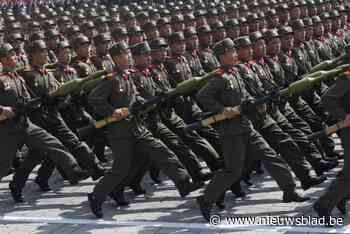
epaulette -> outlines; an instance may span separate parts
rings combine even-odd
[[[130,68],[131,69],[126,70],[129,72],[127,73],[133,74],[131,73],[136,73],[138,70]]]
[[[153,70],[157,68],[158,66],[154,64],[151,64],[148,68],[153,71]]]

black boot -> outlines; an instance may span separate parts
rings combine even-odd
[[[303,190],[305,190],[305,191],[312,187],[320,184],[324,182],[327,178],[327,177],[323,175],[324,176],[316,177],[310,177],[310,178],[306,180],[301,182],[301,187],[302,185]]]
[[[99,164],[95,164],[94,167],[91,178],[94,180],[92,181],[95,181],[99,179],[104,176],[104,175],[106,171],[106,169],[100,165]]]
[[[309,197],[305,197],[298,194],[297,192],[293,191],[291,192],[284,192],[283,195],[283,201],[284,203],[295,202],[304,202],[310,199]]]
[[[233,194],[237,197],[245,197],[246,195],[244,191],[241,186],[240,181],[237,182],[233,184],[232,184],[230,188]]]
[[[203,183],[201,182],[190,182],[186,183],[186,185],[179,185],[177,186],[181,197],[185,197],[191,193],[192,192],[199,189],[199,188],[203,187]]]
[[[16,203],[23,203],[24,201],[22,194],[22,190],[17,187],[13,184],[13,182],[12,180],[9,184],[9,188],[11,193],[11,195],[13,199]]]
[[[94,193],[89,193],[88,196],[89,205],[92,212],[97,218],[102,218],[103,216],[102,207],[102,203],[99,201],[97,199],[93,194]]]
[[[162,180],[160,178],[160,169],[159,169],[154,166],[152,166],[149,171],[150,176],[151,178],[154,182],[154,183],[158,184],[162,183]]]
[[[218,199],[215,204],[216,204],[217,207],[222,210],[225,209],[225,201],[224,203],[225,197],[225,191]]]
[[[79,183],[79,181],[87,179],[89,176],[90,178],[90,173],[88,171],[79,169],[75,169],[73,174],[71,178],[69,178],[69,181],[71,185],[75,185]]]
[[[40,188],[43,192],[51,191],[51,189],[49,185],[47,180],[42,180],[38,177],[36,177],[35,182]]]
[[[108,195],[115,201],[117,206],[128,206],[130,204],[126,199],[124,195],[124,187],[121,187],[116,189]]]
[[[138,183],[137,184],[133,184],[129,186],[133,191],[136,195],[141,195],[146,194],[146,190]]]
[[[325,226],[328,227],[332,227],[332,225],[330,223],[331,216],[331,212],[330,210],[323,207],[318,203],[316,201],[313,205],[313,208],[319,217],[322,218],[324,217],[325,219]]]
[[[197,200],[196,198],[198,205],[199,205],[202,216],[209,222],[210,220],[210,216],[212,215],[210,215],[212,207],[212,205],[205,202],[203,198],[203,196],[199,196],[201,197],[197,197]]]
[[[345,198],[343,199],[339,202],[338,202],[336,206],[340,212],[344,215],[346,215],[347,211],[346,213],[346,205],[347,199]]]
[[[328,171],[336,167],[337,167],[338,163],[337,161],[327,161],[321,160],[320,162],[315,169],[316,174],[319,176],[323,174],[323,173]]]
[[[264,174],[264,170],[262,168],[262,164],[260,160],[259,160],[254,164],[253,169],[256,173],[256,174],[260,175]]]

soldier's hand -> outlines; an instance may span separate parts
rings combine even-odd
[[[125,108],[117,108],[119,109],[115,109],[112,115],[117,121],[120,120],[121,120],[127,117],[128,115],[128,111],[125,110]]]
[[[267,111],[267,105],[265,104],[263,104],[257,107],[257,109],[258,113],[261,114],[265,114]]]
[[[227,117],[230,118],[232,118],[236,116],[240,115],[240,110],[238,106],[234,107],[225,107],[224,110],[223,114]]]
[[[15,116],[15,113],[12,107],[8,107],[6,106],[1,108],[2,110],[2,111],[0,115],[0,121],[12,118]]]
[[[350,113],[349,115],[348,113],[343,121],[343,126],[346,127],[350,127]]]

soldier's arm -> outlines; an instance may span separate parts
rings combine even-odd
[[[105,79],[94,89],[93,89],[88,97],[88,101],[89,103],[97,114],[101,116],[109,116],[113,114],[114,110],[112,106],[108,101],[108,100],[111,95],[113,91],[113,80]]]
[[[225,84],[224,79],[223,79],[219,77],[213,77],[213,78],[209,80],[207,84],[197,93],[196,98],[196,99],[206,111],[209,111],[215,113],[219,113],[223,112],[224,108],[224,106],[217,100],[217,96],[220,92],[224,90]]]
[[[344,96],[346,93],[350,91],[350,76],[343,76],[337,80],[335,84],[330,87],[324,95],[321,100],[327,112],[328,112],[334,117],[339,120],[345,118],[346,113],[344,109],[341,105],[341,100]]]

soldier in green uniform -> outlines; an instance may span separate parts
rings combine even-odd
[[[256,130],[259,131],[269,144],[273,148],[278,152],[291,168],[301,182],[303,189],[305,190],[324,181],[326,177],[314,177],[310,175],[310,165],[306,160],[300,149],[291,137],[280,128],[275,120],[270,116],[271,106],[262,105],[258,109],[257,113],[250,116],[250,118]],[[237,48],[238,54],[238,58],[241,63],[237,65],[238,71],[244,82],[246,89],[252,97],[259,98],[268,95],[268,91],[264,89],[263,84],[260,80],[257,74],[262,73],[262,70],[252,61],[253,56],[252,44],[248,36],[237,38],[234,42]]]
[[[79,78],[84,78],[90,75],[98,70],[95,66],[92,60],[91,53],[91,43],[88,37],[81,35],[73,39],[72,46],[76,54],[76,57],[73,57],[71,63],[72,66],[76,71]],[[90,146],[94,146],[94,151],[98,158],[102,161],[107,161],[104,153],[105,149],[106,141],[102,130],[98,130],[94,132],[94,133],[88,141]],[[87,105],[85,110],[92,116],[96,119],[101,118],[95,114]],[[110,56],[108,54],[107,58]]]
[[[185,40],[184,36],[182,32],[175,32],[168,38],[170,49],[170,55],[167,59],[165,63],[166,70],[168,71],[170,84],[174,87],[179,83],[188,79],[192,79],[193,75],[191,69],[187,60],[185,56],[186,48]],[[199,120],[203,114],[200,108],[197,104],[194,98],[190,95],[183,97],[182,101],[175,103],[175,108],[176,112],[186,123],[190,123]],[[197,131],[203,137],[207,139],[216,150],[220,153],[219,138],[217,131],[211,127],[206,127]]]
[[[50,104],[44,105],[39,109],[33,112],[29,115],[30,119],[37,125],[43,128],[58,138],[62,142],[78,161],[82,168],[89,170],[94,180],[96,180],[104,174],[104,169],[98,165],[96,157],[87,145],[79,140],[77,136],[67,126],[59,112],[56,102],[52,100]],[[32,70],[24,71],[24,77],[31,93],[35,97],[44,97],[58,88],[59,84],[51,72],[44,68],[44,66],[47,62],[47,48],[44,41],[33,41],[28,48],[28,52]],[[36,156],[34,156],[36,152],[31,151],[24,161],[22,166],[17,170],[16,175],[13,181],[20,190],[23,186],[30,173],[39,162],[35,160]],[[48,177],[44,178],[46,181],[52,172],[52,167],[46,168]]]
[[[182,139],[191,149],[194,153],[205,160],[212,171],[218,169],[219,167],[217,160],[219,156],[212,146],[210,145],[208,141],[203,138],[195,131],[185,131],[186,123],[176,114],[172,105],[172,100],[170,103],[162,105],[160,114],[162,121],[168,128]],[[151,76],[157,88],[158,89],[165,93],[170,91],[172,88],[169,81],[168,73],[165,68],[164,63],[166,61],[168,44],[164,38],[158,38],[150,42],[152,60],[152,64],[149,68],[151,73]]]
[[[183,141],[164,124],[161,122],[161,118],[157,109],[147,114],[145,121],[145,125],[155,138],[159,138],[171,150],[176,154],[180,161],[186,168],[194,182],[201,182],[204,186],[203,178],[209,178],[201,172],[201,167],[197,157]],[[151,50],[147,42],[143,42],[132,47],[131,50],[135,63],[134,67],[135,71],[131,75],[134,83],[139,93],[145,100],[149,100],[163,93],[163,90],[158,88],[152,77],[152,73],[149,67],[151,64],[151,58],[150,54]]]
[[[203,25],[205,26],[202,26],[197,29],[197,33],[199,41],[199,47],[200,45],[199,52],[199,57],[203,68],[205,72],[210,72],[220,66],[220,65],[216,57],[215,57],[211,48],[213,41],[213,39],[211,33],[211,28],[207,25]]]
[[[279,54],[279,60],[283,68],[285,75],[284,85],[291,83],[300,79],[300,75],[303,68],[305,72],[308,65],[301,59],[306,59],[305,53],[301,50],[297,50],[293,52],[294,43],[293,30],[289,27],[283,27],[279,29],[281,39],[281,43],[282,53]],[[296,96],[289,99],[291,105],[297,114],[308,123],[312,130],[313,131],[319,131],[324,129],[325,125],[320,116],[317,115],[304,99],[302,96]],[[334,150],[334,142],[328,137],[324,137],[320,139],[320,141],[323,149],[328,158],[336,159],[337,155]],[[299,66],[298,65],[297,60],[298,58]],[[299,69],[301,70],[299,74]]]
[[[124,113],[121,108],[128,108],[131,112],[143,99],[138,94],[130,76],[129,61],[130,61],[128,47],[124,42],[113,45],[109,51],[116,65],[115,72],[94,89],[89,96],[89,101],[96,112],[102,117],[113,116],[121,121],[110,125],[107,127],[107,136],[112,148],[114,160],[112,170],[103,177],[95,187],[93,192],[88,196],[92,212],[99,218],[103,217],[102,204],[108,195],[117,187],[121,185],[127,178],[133,164],[137,162],[137,156],[147,155],[156,162],[157,166],[174,182],[179,191],[181,196],[185,196],[197,188],[197,185],[190,182],[188,174],[173,152],[168,149],[160,140],[154,138],[148,130],[135,117],[131,117]]]
[[[72,58],[71,64],[75,69],[77,71],[79,78],[83,78],[97,71],[97,69],[92,62],[90,54],[91,54],[91,43],[88,37],[81,35],[73,39],[72,46],[76,54],[76,57]]]
[[[350,78],[348,70],[336,80],[335,84],[331,86],[322,98],[322,102],[325,108],[335,120],[343,120],[344,124],[347,128],[342,129],[338,132],[344,152],[344,162],[343,171],[330,185],[322,196],[314,203],[313,207],[320,217],[325,217],[328,225],[329,225],[329,218],[333,209],[336,206],[344,215],[346,212],[345,204],[347,195],[349,194],[349,187],[348,187],[350,180],[349,160],[350,132],[350,108],[349,110],[350,102]]]
[[[246,159],[246,155],[253,156],[259,156],[263,162],[266,168],[284,192],[283,198],[284,202],[296,201],[301,202],[307,200],[296,193],[294,180],[283,160],[272,150],[259,133],[254,130],[251,123],[246,116],[239,115],[218,125],[225,163],[225,168],[215,173],[213,180],[207,187],[203,196],[197,198],[203,217],[209,222],[212,205],[225,191],[231,184],[235,182],[241,177]],[[198,101],[208,110],[214,113],[223,113],[228,116],[234,116],[239,113],[237,106],[251,99],[244,87],[244,85],[235,66],[237,62],[237,55],[235,51],[233,40],[227,38],[217,44],[214,48],[215,53],[222,65],[221,70],[201,89],[197,95]]]
[[[94,43],[96,50],[96,55],[91,58],[92,61],[97,70],[105,70],[109,71],[113,70],[114,65],[113,61],[108,53],[111,43],[111,37],[106,33],[102,34],[98,34],[98,35],[94,37]]]
[[[16,56],[13,47],[9,44],[3,44],[0,48],[0,61],[4,67],[4,71],[0,77],[0,94],[1,98],[0,105],[0,130],[1,140],[0,147],[4,155],[1,160],[1,178],[7,175],[8,170],[12,163],[13,157],[18,149],[24,144],[30,149],[38,151],[42,153],[46,152],[48,157],[51,159],[65,171],[69,179],[70,183],[75,184],[80,180],[88,177],[90,175],[85,171],[81,170],[73,156],[67,152],[65,147],[61,144],[59,140],[30,121],[25,114],[21,114],[16,108],[26,103],[31,97],[26,87],[25,81],[15,70],[17,65]],[[10,182],[11,194],[16,202],[23,202],[21,190],[16,183]],[[38,161],[42,160],[41,155],[34,154],[32,160]]]
[[[277,32],[273,31],[267,31],[264,36],[259,32],[255,33],[250,36],[254,45],[254,60],[251,65],[252,69],[259,78],[264,88],[268,93],[272,93],[282,88],[278,82],[276,82],[278,76],[283,77],[283,71],[278,69],[279,65],[274,60],[273,56],[268,56],[266,53],[266,46],[265,41],[268,42],[268,46],[270,55],[275,45],[279,45],[280,43]],[[308,140],[304,132],[292,125],[284,114],[289,112],[289,116],[296,115],[286,102],[288,101],[283,99],[272,104],[268,109],[271,116],[277,123],[280,128],[285,132],[290,135],[297,144],[309,163],[312,165],[318,175],[321,175],[325,171],[330,169],[336,166],[336,164],[322,160],[322,156],[315,144]]]

